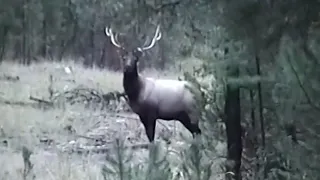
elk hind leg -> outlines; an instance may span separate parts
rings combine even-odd
[[[201,131],[197,123],[192,123],[192,121],[190,117],[187,113],[181,113],[180,117],[179,118],[180,122],[190,131],[194,139],[195,135],[201,134]]]

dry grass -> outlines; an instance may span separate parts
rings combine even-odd
[[[114,116],[116,113],[86,108],[82,105],[68,106],[68,108],[43,110],[28,106],[3,104],[4,101],[25,102],[30,102],[29,97],[30,95],[47,99],[49,95],[48,88],[50,84],[49,79],[50,74],[54,77],[53,89],[60,92],[80,85],[91,88],[99,89],[104,92],[113,91],[122,91],[122,74],[118,72],[113,72],[105,70],[94,69],[86,69],[79,65],[70,62],[54,63],[45,62],[27,67],[16,64],[4,63],[0,65],[0,76],[4,74],[14,76],[19,76],[20,80],[16,82],[4,81],[0,81],[0,149],[1,153],[0,158],[0,164],[3,168],[0,171],[0,179],[23,179],[23,175],[24,163],[21,154],[22,147],[27,147],[32,151],[31,162],[34,166],[32,171],[35,175],[34,179],[103,179],[100,172],[104,157],[100,154],[81,155],[77,154],[68,154],[64,152],[60,152],[58,147],[68,146],[72,142],[84,145],[92,145],[97,143],[87,138],[82,138],[77,135],[81,135],[97,139],[101,138],[107,142],[111,142],[117,137],[125,138],[126,144],[146,143],[147,139],[142,125],[138,120],[136,115],[128,113],[117,113],[122,116]],[[173,132],[174,127],[185,136],[191,138],[191,134],[179,123],[168,122],[160,121],[163,123],[157,125],[156,135],[157,141],[160,141],[160,134],[163,133]],[[175,72],[158,72],[154,70],[148,70],[142,73],[154,77],[161,77],[175,79],[183,73]],[[171,148],[179,151],[186,146],[178,133],[171,136],[172,141]],[[146,150],[135,150],[135,162],[141,162],[147,158]],[[72,74],[67,74],[63,69],[69,65],[72,69]],[[65,129],[70,126],[76,131],[72,133]],[[43,143],[41,140],[49,140],[53,142],[48,145]],[[171,155],[174,162],[178,162],[177,161],[175,154]]]

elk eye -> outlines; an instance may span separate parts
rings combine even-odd
[[[142,52],[138,50],[134,50],[134,53],[137,58],[140,58],[142,56]]]

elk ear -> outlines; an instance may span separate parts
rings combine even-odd
[[[145,54],[144,53],[140,48],[138,48],[133,51],[135,52],[133,52],[136,57],[141,57]]]

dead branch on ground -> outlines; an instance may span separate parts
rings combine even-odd
[[[0,80],[8,81],[15,82],[20,80],[20,77],[18,76],[12,76],[4,74],[3,76],[0,76]]]
[[[109,152],[113,150],[114,148],[114,146],[110,144],[111,145],[95,146],[79,146],[68,148],[63,148],[62,151],[70,153],[76,153],[80,154],[91,153],[96,153],[101,154]],[[130,145],[123,147],[126,149],[136,150],[137,149],[148,149],[149,145],[150,144],[137,144],[135,145]]]
[[[70,90],[59,93],[55,93],[55,95],[51,99],[47,99],[39,97],[35,97],[31,95],[29,96],[29,100],[37,103],[33,103],[20,101],[5,100],[4,98],[0,99],[0,103],[11,105],[26,106],[37,108],[41,108],[43,107],[48,108],[52,108],[60,101],[58,100],[64,99],[63,102],[72,105],[76,104],[76,103],[88,105],[90,104],[101,105],[101,110],[106,107],[110,110],[114,110],[120,108],[125,111],[129,111],[129,107],[128,107],[126,102],[127,98],[125,93],[117,91],[110,92],[106,93],[101,92],[95,89],[89,88],[78,87]],[[123,98],[125,100],[120,100]]]
[[[41,104],[44,104],[49,106],[53,106],[53,102],[47,100],[41,99],[31,96],[29,96],[29,99],[33,101],[35,101]]]
[[[43,106],[43,104],[40,105],[39,103],[28,102],[20,101],[13,101],[0,99],[0,104],[3,104],[13,106],[29,107],[33,108],[40,109],[46,108],[44,109],[49,108],[52,106]]]
[[[53,101],[57,101],[59,99],[65,99],[65,102],[70,104],[73,105],[77,103],[89,105],[89,104],[94,105],[92,104],[98,105],[96,104],[101,105],[101,109],[103,109],[106,107],[109,109],[117,109],[117,107],[121,101],[121,98],[127,100],[125,93],[117,91],[107,92],[109,93],[104,93],[101,91],[95,89],[84,87],[78,87],[61,93],[57,93],[52,99]],[[126,108],[121,108],[124,109]]]

